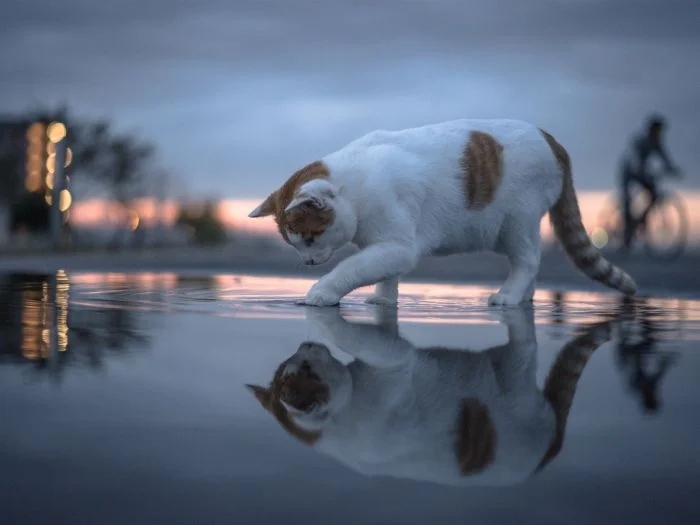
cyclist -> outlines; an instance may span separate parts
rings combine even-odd
[[[645,130],[641,133],[634,136],[629,145],[622,162],[621,179],[624,222],[624,249],[629,248],[634,235],[635,227],[631,214],[630,189],[633,184],[637,184],[649,193],[651,203],[655,202],[657,195],[657,187],[655,177],[648,172],[648,162],[651,155],[656,154],[661,158],[668,173],[678,174],[678,169],[670,159],[663,144],[663,135],[667,126],[664,118],[659,115],[652,115],[648,120]]]

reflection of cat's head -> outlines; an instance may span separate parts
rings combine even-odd
[[[340,361],[334,358],[326,346],[316,342],[306,342],[301,344],[295,353],[279,365],[269,386],[247,385],[264,408],[293,436],[306,444],[313,445],[321,436],[323,428],[331,415],[343,409],[349,401],[352,394],[352,380],[348,368]],[[463,474],[479,471],[486,467],[494,458],[496,442],[495,430],[487,407],[475,398],[464,399],[457,420],[457,438],[455,444],[455,457]]]
[[[316,342],[306,342],[301,344],[295,353],[279,365],[269,386],[248,385],[264,408],[272,414],[285,429],[300,440],[310,444],[315,442],[320,436],[320,432],[329,415],[344,406],[350,398],[352,391],[352,381],[349,371],[343,363],[333,357],[326,346]]]

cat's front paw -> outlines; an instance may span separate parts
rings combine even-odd
[[[499,292],[493,294],[489,296],[488,300],[488,304],[492,306],[518,306],[530,302],[530,299],[525,299],[521,297],[517,297],[510,294],[506,294]]]
[[[394,307],[398,304],[396,299],[391,298],[378,294],[371,294],[365,301],[365,303],[373,305],[388,306]]]
[[[308,292],[304,300],[304,304],[310,306],[317,306],[321,307],[326,306],[335,306],[339,304],[341,297],[340,295],[321,283],[316,283]]]

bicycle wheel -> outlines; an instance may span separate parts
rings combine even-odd
[[[649,256],[664,260],[672,260],[677,258],[683,253],[687,241],[688,229],[688,223],[687,212],[682,199],[676,194],[667,194],[649,211],[644,229],[645,247]]]

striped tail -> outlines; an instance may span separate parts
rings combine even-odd
[[[604,258],[600,252],[592,243],[583,225],[576,195],[573,184],[570,158],[566,150],[546,131],[540,130],[549,145],[563,172],[563,184],[562,191],[558,200],[550,210],[549,214],[555,235],[561,243],[565,251],[579,269],[589,277],[607,286],[618,290],[627,295],[634,295],[637,290],[637,286],[633,278],[627,273]]]
[[[594,351],[610,339],[612,322],[602,322],[594,325],[563,347],[560,351],[545,381],[543,395],[552,408],[555,415],[555,433],[548,449],[534,472],[540,471],[558,455],[562,448],[564,440],[566,425],[575,394],[578,382],[586,365]]]

